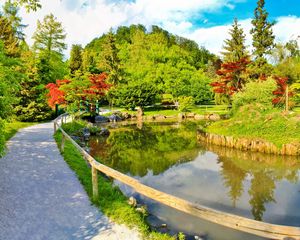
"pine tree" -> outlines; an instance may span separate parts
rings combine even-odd
[[[221,64],[221,68],[216,72],[219,76],[218,80],[212,83],[213,89],[216,94],[216,99],[221,99],[226,100],[230,103],[231,96],[240,91],[244,88],[244,86],[248,79],[247,68],[250,62],[248,53],[245,44],[245,35],[237,19],[235,17],[232,27],[229,32],[231,38],[224,41],[224,47],[223,45],[224,52],[222,52],[224,62]]]
[[[82,54],[83,50],[81,46],[82,45],[75,44],[77,45],[72,45],[70,56],[69,67],[71,75],[75,75],[74,74],[76,71],[81,70],[82,66],[83,59],[82,58]]]
[[[3,41],[4,45],[4,50],[6,55],[10,57],[18,57],[19,55],[19,42],[15,35],[13,28],[10,22],[6,17],[2,16],[0,16],[0,40]]]
[[[46,15],[43,20],[43,22],[38,21],[37,23],[37,27],[36,31],[33,36],[34,41],[35,39],[34,45],[35,49],[39,50],[40,51],[45,51],[50,54],[53,51],[58,53],[62,53],[63,50],[67,47],[64,41],[66,37],[66,35],[63,28],[61,23],[57,21],[53,14],[49,14],[51,15]]]
[[[230,39],[225,39],[223,49],[226,50],[222,52],[224,62],[232,62],[239,61],[244,58],[248,57],[248,53],[246,49],[245,43],[245,39],[246,35],[245,35],[243,30],[238,22],[238,21],[235,17],[232,27],[233,28],[229,30],[230,38]]]
[[[274,46],[274,41],[275,37],[273,34],[272,27],[274,24],[274,22],[269,22],[268,19],[268,15],[269,15],[265,8],[265,0],[258,0],[257,5],[254,12],[254,18],[252,22],[253,27],[250,32],[252,34],[253,42],[252,44],[254,49],[253,54],[253,55],[255,59],[255,65],[259,67],[260,68],[267,64],[266,55],[271,54],[272,49]]]
[[[23,29],[27,26],[21,23],[22,21],[21,17],[18,16],[18,13],[19,9],[15,5],[10,2],[12,1],[7,1],[3,6],[3,15],[10,23],[12,27],[16,38],[20,40],[24,40],[25,36]]]
[[[115,85],[122,79],[122,73],[121,69],[120,60],[118,56],[118,50],[116,46],[116,40],[112,30],[110,30],[106,37],[106,38],[103,48],[104,46],[103,59],[103,64],[106,69],[108,72],[108,81],[111,83]]]

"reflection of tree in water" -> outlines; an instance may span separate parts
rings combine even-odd
[[[155,175],[163,172],[175,164],[193,160],[198,154],[199,150],[196,137],[196,124],[193,128],[189,123],[188,127],[184,124],[180,125],[179,127],[160,125],[143,124],[142,130],[134,126],[120,127],[122,128],[112,131],[110,135],[104,143],[100,143],[109,146],[98,148],[102,150],[105,149],[106,154],[95,151],[96,146],[94,142],[90,142],[92,149],[91,154],[100,157],[103,163],[109,166],[125,173],[129,173],[133,175],[144,176],[147,174],[148,170],[152,170]]]
[[[234,207],[243,193],[243,182],[247,174],[254,177],[251,180],[251,185],[248,192],[250,196],[249,203],[252,207],[251,211],[255,220],[262,220],[265,210],[265,205],[268,203],[275,202],[274,195],[276,187],[276,182],[285,179],[292,183],[298,182],[299,160],[297,157],[279,156],[257,153],[240,151],[238,150],[210,145],[205,146],[211,151],[216,153],[219,157],[219,163],[222,163],[221,175],[223,176],[224,182],[224,186],[229,189],[228,194],[231,199]]]
[[[224,180],[224,184],[229,190],[228,194],[230,197],[232,201],[233,206],[235,207],[237,202],[243,193],[243,182],[246,176],[247,172],[243,170],[236,166],[233,162],[228,159],[222,158],[224,159],[219,159],[219,162],[222,162],[221,176],[222,175]]]
[[[275,186],[275,182],[272,176],[271,177],[267,171],[262,171],[260,172],[254,173],[251,182],[251,186],[248,192],[251,197],[249,201],[249,202],[252,207],[252,211],[251,209],[252,215],[253,215],[255,220],[262,220],[263,214],[265,211],[265,204],[271,202],[275,202],[274,195]]]

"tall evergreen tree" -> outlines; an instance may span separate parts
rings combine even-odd
[[[235,18],[231,29],[229,31],[230,39],[225,39],[223,49],[226,50],[222,52],[223,58],[223,64],[222,62],[221,67],[217,72],[219,78],[217,81],[212,83],[212,85],[216,94],[215,99],[217,103],[226,102],[230,102],[232,96],[237,92],[241,91],[248,80],[247,67],[250,62],[248,53],[245,44],[245,35],[237,19]]]
[[[117,84],[118,82],[122,80],[122,74],[120,60],[118,56],[118,51],[119,51],[116,46],[116,41],[115,36],[112,31],[113,30],[110,30],[106,37],[103,47],[104,47],[103,56],[103,63],[104,67],[108,72],[108,81],[113,84]]]
[[[39,50],[40,51],[45,51],[50,54],[53,51],[58,53],[62,53],[62,51],[66,49],[67,46],[64,41],[66,37],[66,35],[63,28],[61,23],[57,21],[53,14],[49,14],[51,15],[46,15],[43,20],[43,22],[38,21],[37,23],[37,27],[36,31],[33,36],[35,49]]]
[[[10,23],[12,27],[16,38],[20,40],[24,40],[25,36],[23,29],[27,26],[23,24],[22,25],[22,20],[20,16],[18,14],[19,9],[15,5],[10,2],[12,1],[7,1],[3,6],[3,16],[7,18],[7,19]]]
[[[69,67],[71,75],[74,75],[76,71],[81,70],[82,68],[83,59],[82,58],[82,54],[83,50],[81,45],[75,44],[77,45],[72,45],[70,56],[69,65]]]
[[[268,15],[269,15],[265,8],[265,0],[258,0],[257,5],[254,12],[254,18],[252,22],[253,27],[250,32],[252,34],[253,42],[252,44],[254,49],[253,54],[253,55],[255,59],[255,65],[259,67],[260,68],[267,64],[266,55],[271,54],[272,49],[274,46],[274,41],[275,37],[272,30],[272,26],[274,25],[274,22],[269,22],[268,19]]]
[[[10,22],[6,17],[2,16],[0,16],[0,39],[3,43],[4,44],[4,48],[5,54],[11,57],[17,57],[19,54],[19,49],[18,45],[19,41],[18,40],[15,36],[14,30]]]
[[[235,62],[247,57],[248,57],[248,53],[245,44],[245,40],[246,35],[245,35],[243,30],[238,22],[238,21],[235,17],[232,27],[229,31],[230,37],[230,39],[226,39],[224,42],[224,46],[223,47],[224,51],[222,53],[224,62]]]

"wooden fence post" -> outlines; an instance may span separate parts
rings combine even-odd
[[[63,153],[64,152],[65,144],[65,138],[66,138],[64,134],[62,134],[61,148],[61,152]]]
[[[93,195],[93,199],[96,200],[98,199],[98,177],[97,170],[92,164],[92,181]]]

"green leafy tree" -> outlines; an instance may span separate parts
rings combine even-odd
[[[239,61],[244,58],[248,58],[248,54],[245,43],[246,38],[245,40],[246,35],[245,35],[243,30],[238,22],[238,21],[235,17],[232,27],[229,31],[230,37],[230,39],[226,39],[224,42],[224,46],[223,47],[224,51],[222,53],[224,62],[234,62]]]
[[[36,30],[33,36],[34,42],[34,49],[38,50],[37,69],[37,73],[39,80],[41,84],[47,84],[51,82],[55,82],[56,79],[61,79],[67,72],[66,65],[63,61],[62,55],[62,51],[67,48],[64,42],[66,35],[62,26],[52,14],[49,15],[45,16],[43,22],[38,21]]]
[[[221,64],[221,68],[216,71],[217,75],[219,76],[216,81],[211,84],[214,88],[214,92],[216,93],[215,98],[215,103],[230,103],[232,95],[242,90],[248,79],[247,67],[250,62],[248,53],[245,44],[245,35],[237,19],[235,18],[231,29],[229,30],[230,38],[225,40],[223,48],[224,50],[222,53],[224,62]]]
[[[19,82],[20,86],[20,91],[16,94],[19,100],[18,104],[14,108],[14,112],[20,121],[40,121],[45,120],[51,118],[53,113],[46,103],[46,99],[44,85],[41,81],[45,81],[45,78],[41,77],[42,73],[40,67],[40,58],[37,58],[37,54],[28,48],[26,51],[22,51],[21,56],[21,60],[23,63],[23,71],[27,78],[24,78]]]
[[[82,54],[83,50],[81,45],[75,44],[77,45],[72,45],[70,57],[69,63],[69,67],[71,75],[74,75],[76,71],[82,70],[82,62],[83,62],[82,58]]]
[[[20,67],[20,62],[16,59],[9,57],[6,55],[3,42],[0,41],[0,118],[5,119],[12,115],[13,104],[17,102],[17,98],[15,94],[18,90],[19,86],[18,82],[26,76],[16,70]]]
[[[251,82],[247,83],[243,92],[236,93],[233,97],[232,106],[233,113],[235,113],[243,106],[248,105],[252,105],[254,110],[255,109],[256,109],[260,111],[264,111],[273,108],[272,101],[274,98],[273,92],[277,87],[277,85],[275,80],[271,78],[270,78],[265,81],[261,81]]]
[[[63,28],[61,23],[57,21],[53,14],[50,14],[45,16],[42,22],[38,20],[37,24],[37,28],[33,36],[35,49],[39,50],[40,51],[45,51],[49,54],[52,52],[62,53],[62,52],[67,46],[64,41],[66,37],[66,35]]]
[[[266,56],[270,54],[274,46],[274,41],[275,37],[272,28],[275,22],[268,22],[268,13],[265,8],[265,0],[258,0],[257,5],[254,12],[254,18],[252,22],[253,27],[250,32],[252,34],[253,42],[252,44],[254,49],[253,51],[253,55],[255,59],[254,63],[257,67],[255,70],[261,74],[265,74],[269,71],[263,67],[267,67],[267,61]]]
[[[122,79],[122,71],[119,58],[118,55],[119,50],[117,48],[116,43],[116,39],[112,31],[113,30],[110,30],[106,37],[103,47],[103,66],[107,71],[109,75],[108,80],[111,83],[115,85],[119,83]]]
[[[25,36],[23,29],[27,26],[23,24],[22,25],[22,20],[20,16],[18,14],[19,9],[14,4],[9,1],[7,1],[3,6],[3,15],[10,23],[12,27],[16,38],[20,40],[24,40]]]
[[[28,12],[32,10],[35,11],[40,8],[41,8],[40,0],[13,0],[12,3],[16,6],[24,6],[27,10]]]
[[[16,38],[15,33],[13,27],[11,23],[6,17],[2,16],[0,16],[0,39],[3,43],[4,44],[4,48],[5,54],[11,57],[15,57],[19,56],[20,52],[19,45],[19,40]]]
[[[148,106],[154,104],[156,100],[158,93],[156,86],[150,83],[144,82],[129,82],[131,83],[121,85],[116,89],[112,93],[117,102],[118,105],[126,107],[128,109],[134,109],[137,107],[141,107],[143,110],[145,106]]]

